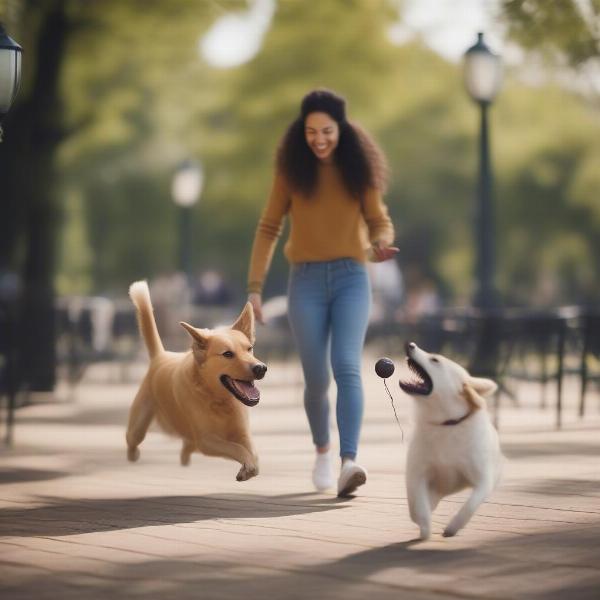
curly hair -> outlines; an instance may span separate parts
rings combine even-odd
[[[352,196],[361,202],[368,188],[375,188],[383,192],[387,188],[388,170],[387,162],[383,153],[371,136],[359,125],[346,119],[344,99],[331,91],[321,89],[311,91],[302,100],[300,115],[290,124],[279,145],[276,156],[276,167],[284,175],[292,189],[307,197],[311,196],[317,186],[318,166],[319,160],[307,144],[305,136],[305,121],[307,116],[314,112],[324,112],[337,122],[339,129],[339,140],[333,156],[347,189]]]

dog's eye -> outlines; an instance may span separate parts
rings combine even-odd
[[[248,352],[252,352],[253,350],[253,346],[252,346],[248,348]]]
[[[438,363],[439,363],[439,359],[435,357],[431,357],[431,362]]]
[[[231,351],[224,351],[222,355],[227,358],[232,358],[234,357],[234,353]]]

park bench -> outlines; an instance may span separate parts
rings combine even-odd
[[[583,354],[588,358],[594,351],[598,357],[599,336],[593,332],[593,326],[598,327],[597,322],[589,319],[581,327],[578,309],[537,310],[512,308],[484,311],[470,308],[444,309],[413,322],[379,322],[370,328],[367,342],[376,344],[386,354],[395,355],[402,354],[404,341],[414,341],[429,352],[439,352],[464,365],[472,374],[491,378],[498,382],[500,388],[495,396],[495,418],[497,422],[501,397],[506,396],[514,403],[518,403],[518,399],[510,386],[510,381],[519,380],[538,382],[541,387],[541,408],[547,408],[547,390],[550,383],[555,383],[555,408],[557,429],[562,426],[563,408],[563,382],[565,374],[580,374],[582,382],[582,397],[580,411],[583,415],[587,366],[587,362],[582,358],[580,367],[567,369],[565,361],[577,354],[583,335],[587,349]]]
[[[581,383],[580,394],[579,414],[582,418],[585,413],[585,399],[588,388],[588,383],[592,381],[596,382],[600,381],[600,371],[590,372],[590,358],[600,359],[600,313],[595,313],[587,312],[582,315],[580,323],[581,339],[581,354],[579,370]]]
[[[127,377],[127,365],[134,360],[139,348],[139,337],[135,312],[129,301],[114,302],[105,298],[72,298],[64,297],[59,299],[56,308],[57,332],[57,349],[58,367],[63,371],[65,379],[73,389],[79,384],[88,368],[93,364],[101,362],[111,362],[120,364],[122,381]]]

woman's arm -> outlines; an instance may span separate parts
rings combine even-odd
[[[393,224],[389,216],[387,208],[382,199],[380,192],[374,188],[370,188],[366,195],[363,207],[363,213],[369,232],[369,239],[372,245],[368,258],[374,262],[379,262],[390,259],[399,251],[398,248],[390,246],[394,240],[395,233]]]
[[[256,319],[262,322],[261,307],[261,300],[262,288],[271,263],[276,243],[281,234],[283,227],[283,220],[289,209],[290,203],[289,191],[282,175],[276,174],[268,201],[258,223],[253,244],[248,275],[248,287],[249,299],[254,307]]]

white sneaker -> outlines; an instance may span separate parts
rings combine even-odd
[[[365,483],[367,478],[367,473],[365,469],[351,460],[346,460],[342,465],[338,482],[338,497],[346,497],[353,493],[357,488]]]
[[[321,492],[326,490],[334,485],[333,473],[331,459],[331,452],[329,451],[325,453],[317,453],[312,475],[312,480],[316,489]]]

